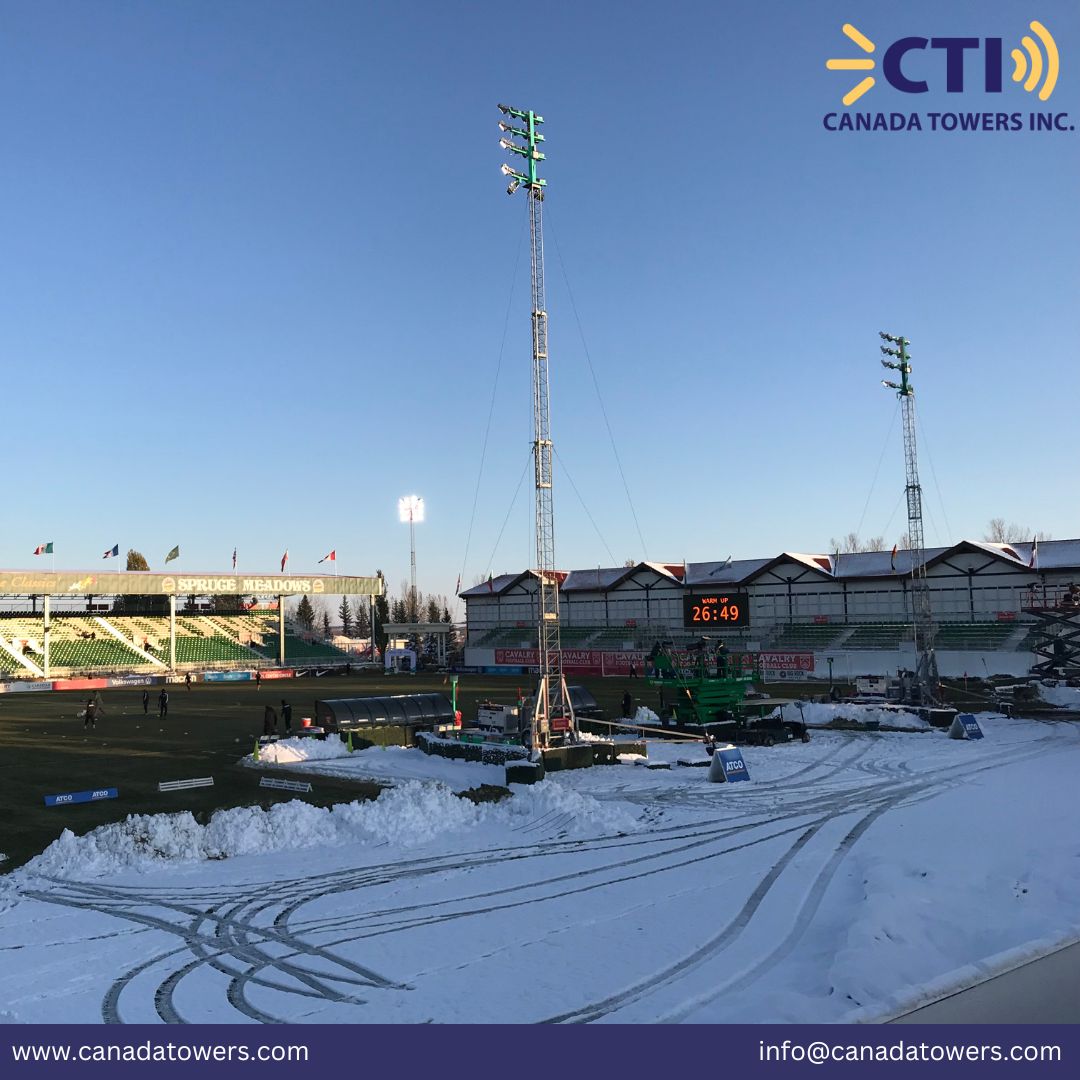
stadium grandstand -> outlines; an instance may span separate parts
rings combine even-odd
[[[365,598],[370,605],[384,591],[381,577],[210,574],[169,575],[135,571],[100,574],[77,571],[0,571],[0,680],[6,683],[100,675],[164,676],[211,670],[222,673],[350,664],[356,657],[289,621],[285,602],[288,597],[343,594]]]
[[[559,572],[561,636],[567,673],[619,673],[642,670],[648,651],[657,640],[687,644],[705,635],[723,640],[732,651],[760,652],[763,665],[781,675],[826,678],[832,667],[838,677],[892,672],[915,664],[910,595],[911,554],[904,550],[812,555],[788,551],[766,558],[685,563],[641,562],[632,566]],[[1069,601],[1071,584],[1080,581],[1080,540],[1003,544],[967,540],[926,551],[924,564],[937,631],[935,645],[942,675],[1028,674],[1037,658],[1047,618]],[[466,666],[487,671],[520,671],[529,667],[535,658],[537,577],[534,570],[497,576],[460,594],[466,605]],[[726,598],[741,611],[734,624],[694,622],[694,601]]]

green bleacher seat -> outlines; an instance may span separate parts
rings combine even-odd
[[[774,639],[774,645],[780,649],[800,647],[819,649],[827,648],[849,628],[841,624],[794,624],[784,628]]]
[[[885,648],[898,649],[901,643],[912,640],[913,632],[910,624],[861,624],[856,626],[853,632],[843,643],[843,649],[858,649],[862,648],[879,649]]]

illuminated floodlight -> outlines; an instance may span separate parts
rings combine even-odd
[[[399,519],[402,523],[418,523],[424,521],[424,502],[423,498],[415,495],[411,495],[398,499]]]

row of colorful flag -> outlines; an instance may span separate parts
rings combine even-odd
[[[54,555],[54,541],[38,545],[33,551],[33,555],[38,556],[47,554]],[[165,556],[164,562],[166,564],[180,557],[180,548],[177,544]],[[103,559],[119,556],[119,545],[115,544],[103,553]],[[325,562],[336,562],[336,549],[332,549],[328,554],[318,561],[320,565]],[[285,571],[288,563],[289,555],[288,549],[286,549],[281,559],[281,572]],[[235,572],[237,564],[237,551],[235,547],[232,556],[232,567]]]

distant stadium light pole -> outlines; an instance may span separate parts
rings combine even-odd
[[[882,366],[900,372],[900,383],[882,379],[882,386],[896,390],[903,409],[906,488],[909,530],[909,547],[913,626],[917,661],[916,681],[924,704],[936,703],[939,676],[934,647],[935,634],[929,586],[926,578],[924,538],[921,493],[917,464],[914,404],[914,389],[909,380],[911,367],[906,349],[911,342],[902,336],[879,332],[881,339],[890,344],[881,346],[881,352],[894,360],[881,359]]]
[[[422,498],[415,495],[409,495],[398,500],[400,522],[408,522],[410,531],[410,595],[409,600],[414,616],[414,621],[419,622],[419,610],[417,602],[415,537],[415,524],[424,521],[424,502]]]
[[[563,672],[559,612],[559,583],[555,573],[552,485],[553,445],[550,424],[550,391],[542,213],[546,180],[538,178],[538,165],[546,156],[538,149],[545,137],[537,132],[544,119],[533,112],[499,104],[498,109],[513,122],[499,121],[502,148],[521,159],[522,173],[504,163],[502,173],[510,179],[506,192],[512,196],[523,185],[528,196],[531,246],[532,356],[534,423],[535,505],[538,594],[538,640],[539,680],[531,721],[532,746],[539,749],[550,744],[552,732],[558,732],[558,738],[574,738],[576,724]],[[557,690],[557,702],[551,690]]]

